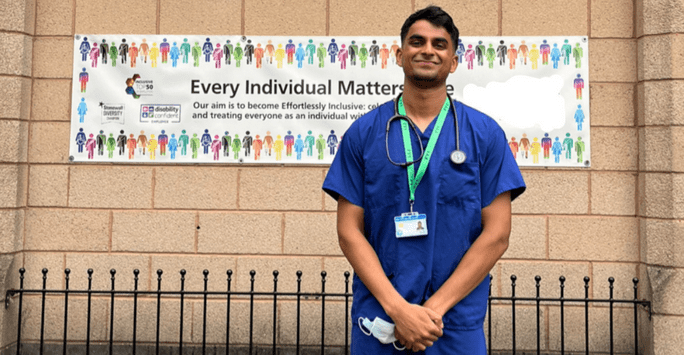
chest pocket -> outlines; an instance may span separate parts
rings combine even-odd
[[[481,197],[479,164],[475,163],[465,163],[458,165],[449,161],[440,167],[440,178],[439,203],[462,210],[475,209],[481,209],[480,201]]]

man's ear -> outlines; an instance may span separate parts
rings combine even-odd
[[[402,49],[400,48],[398,48],[396,52],[396,60],[397,64],[399,67],[403,67],[402,54],[403,56]]]
[[[457,68],[459,63],[458,62],[458,56],[454,54],[453,58],[452,56],[452,61],[450,71],[450,73],[454,73]]]

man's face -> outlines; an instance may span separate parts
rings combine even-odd
[[[440,84],[446,81],[447,76],[456,70],[458,63],[458,59],[455,54],[454,45],[448,32],[443,27],[436,27],[426,20],[418,20],[409,29],[401,48],[397,50],[398,65],[402,67],[407,78],[415,82]]]

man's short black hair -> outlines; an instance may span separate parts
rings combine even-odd
[[[436,27],[442,27],[449,33],[453,43],[454,51],[458,48],[459,31],[455,25],[451,16],[441,8],[436,6],[429,6],[414,13],[407,18],[402,27],[400,36],[402,45],[407,35],[410,27],[416,22],[420,20],[426,20]]]

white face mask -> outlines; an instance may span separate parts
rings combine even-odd
[[[373,336],[379,340],[383,344],[387,344],[392,343],[395,348],[400,351],[405,349],[405,347],[398,347],[396,343],[397,340],[394,334],[395,325],[384,320],[378,317],[371,321],[367,318],[359,317],[358,321],[359,323],[359,327],[363,333],[369,336]]]

